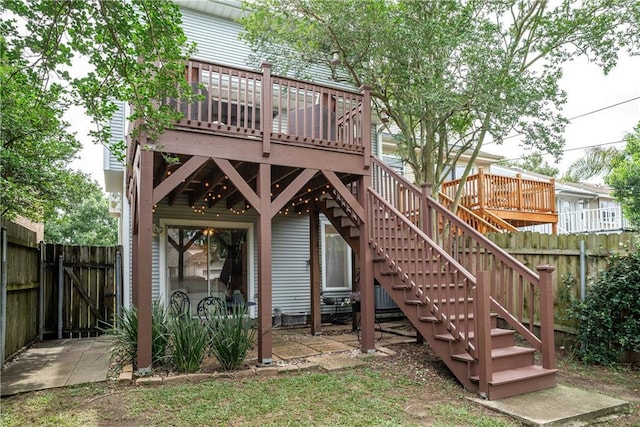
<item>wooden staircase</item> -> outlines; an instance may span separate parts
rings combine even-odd
[[[470,225],[428,196],[429,188],[419,190],[376,159],[372,158],[372,188],[367,189],[369,246],[373,252],[373,269],[375,281],[382,285],[420,334],[441,358],[466,389],[489,399],[497,399],[556,386],[556,374],[553,341],[553,299],[551,285],[552,266],[539,267],[539,275],[529,270],[482,235]],[[359,237],[358,220],[339,194],[335,193],[324,201],[321,210],[350,245],[356,249]],[[534,334],[534,324],[540,329],[539,337]],[[536,363],[537,353],[541,353],[541,364]],[[506,326],[498,328],[498,320]]]

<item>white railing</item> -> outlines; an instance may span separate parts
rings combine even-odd
[[[559,212],[557,228],[559,234],[586,233],[592,233],[616,231],[628,230],[632,228],[628,220],[624,218],[621,206],[614,206],[604,208],[580,210],[569,212]],[[520,228],[523,232],[524,230],[545,233],[551,233],[551,228],[549,224]]]

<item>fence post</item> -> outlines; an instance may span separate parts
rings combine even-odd
[[[7,229],[3,226],[0,230],[0,250],[1,254],[0,277],[0,366],[4,365],[5,351],[6,327],[6,310],[7,288],[7,282],[8,278],[7,271]]]
[[[262,85],[262,96],[261,119],[261,124],[263,135],[263,157],[269,157],[270,153],[271,131],[273,126],[272,101],[273,93],[271,79],[271,70],[272,64],[268,62],[262,62],[261,67],[263,72]]]
[[[38,333],[38,337],[41,342],[44,338],[44,305],[45,277],[45,249],[46,247],[44,242],[40,240],[39,245],[40,264],[39,267],[39,283],[38,300],[39,306]]]
[[[474,299],[477,301],[475,314],[476,318],[475,335],[477,338],[476,358],[478,359],[479,377],[479,392],[482,398],[488,398],[489,388],[489,384],[492,380],[491,338],[490,299],[490,274],[485,271],[477,273]]]
[[[543,368],[550,369],[555,369],[556,365],[555,355],[554,324],[554,307],[553,284],[553,272],[556,267],[549,265],[541,265],[537,267],[540,278],[540,314],[542,349],[542,358]]]
[[[64,270],[63,272],[64,264],[64,257],[61,253],[58,258],[58,305],[57,307],[58,311],[58,315],[57,332],[58,339],[62,339],[63,321],[63,315],[64,293]]]
[[[428,237],[432,238],[432,222],[431,211],[428,205],[428,197],[430,197],[432,189],[432,183],[422,183],[421,186],[421,199],[420,203],[421,227],[423,231]]]
[[[123,280],[122,279],[122,255],[119,249],[116,249],[114,268],[115,268],[115,286],[116,312],[114,318],[114,324],[116,324],[116,321],[121,313],[122,309]],[[115,325],[118,327],[121,325]]]

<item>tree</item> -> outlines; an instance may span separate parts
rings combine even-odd
[[[117,244],[117,220],[109,216],[109,203],[101,189],[95,181],[91,182],[85,174],[85,182],[82,186],[84,190],[81,195],[77,194],[68,201],[71,208],[57,209],[45,222],[45,242],[50,243],[55,243],[88,246],[112,246]]]
[[[560,170],[548,164],[543,158],[541,152],[535,152],[530,155],[525,156],[519,161],[500,161],[499,164],[509,167],[515,167],[523,170],[537,173],[549,176],[554,178]]]
[[[93,1],[2,0],[0,30],[0,81],[2,117],[0,124],[2,198],[0,202],[0,212],[9,218],[21,214],[37,221],[52,213],[64,200],[63,193],[71,191],[78,177],[64,170],[81,145],[71,133],[61,115],[72,105],[83,106],[95,125],[92,134],[96,142],[108,145],[116,155],[123,156],[124,142],[110,143],[109,121],[116,108],[115,99],[127,102],[132,108],[131,120],[142,119],[145,125],[137,130],[152,139],[173,123],[178,113],[167,106],[159,107],[155,101],[160,94],[173,97],[193,96],[184,78],[186,60],[191,51],[182,30],[178,6],[167,0]],[[88,64],[89,70],[84,72],[83,61]]]
[[[413,170],[417,183],[435,182],[434,192],[463,153],[472,153],[463,181],[488,137],[500,144],[507,133],[520,133],[528,147],[560,156],[564,142],[562,135],[566,120],[559,111],[566,97],[558,85],[563,63],[578,55],[587,55],[607,71],[616,64],[616,53],[620,46],[629,46],[638,41],[638,3],[630,0],[611,1],[597,0],[580,3],[564,0],[554,7],[542,0],[515,2],[480,1],[453,1],[423,2],[411,0],[348,0],[337,2],[330,0],[257,0],[244,3],[249,15],[241,21],[247,30],[244,36],[255,53],[255,59],[272,61],[277,71],[301,75],[313,65],[325,66],[334,80],[347,82],[357,87],[364,85],[370,86],[376,110],[386,112],[400,131],[397,137],[398,151],[403,159]],[[333,50],[339,54],[340,64],[331,63]]]
[[[584,156],[578,159],[570,165],[562,180],[575,183],[598,176],[605,176],[609,174],[621,155],[621,151],[614,147],[605,148],[597,147],[589,147],[585,152]]]
[[[613,195],[622,205],[625,216],[636,226],[640,226],[640,121],[632,132],[625,136],[626,146],[622,152],[620,157],[616,160],[610,173],[605,179],[605,183],[613,187]]]

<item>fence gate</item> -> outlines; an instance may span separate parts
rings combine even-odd
[[[112,323],[114,315],[121,306],[122,301],[121,270],[121,247],[95,247],[46,244],[43,248],[43,301],[44,305],[43,316],[44,335],[53,338],[78,338],[99,335],[105,326]]]

